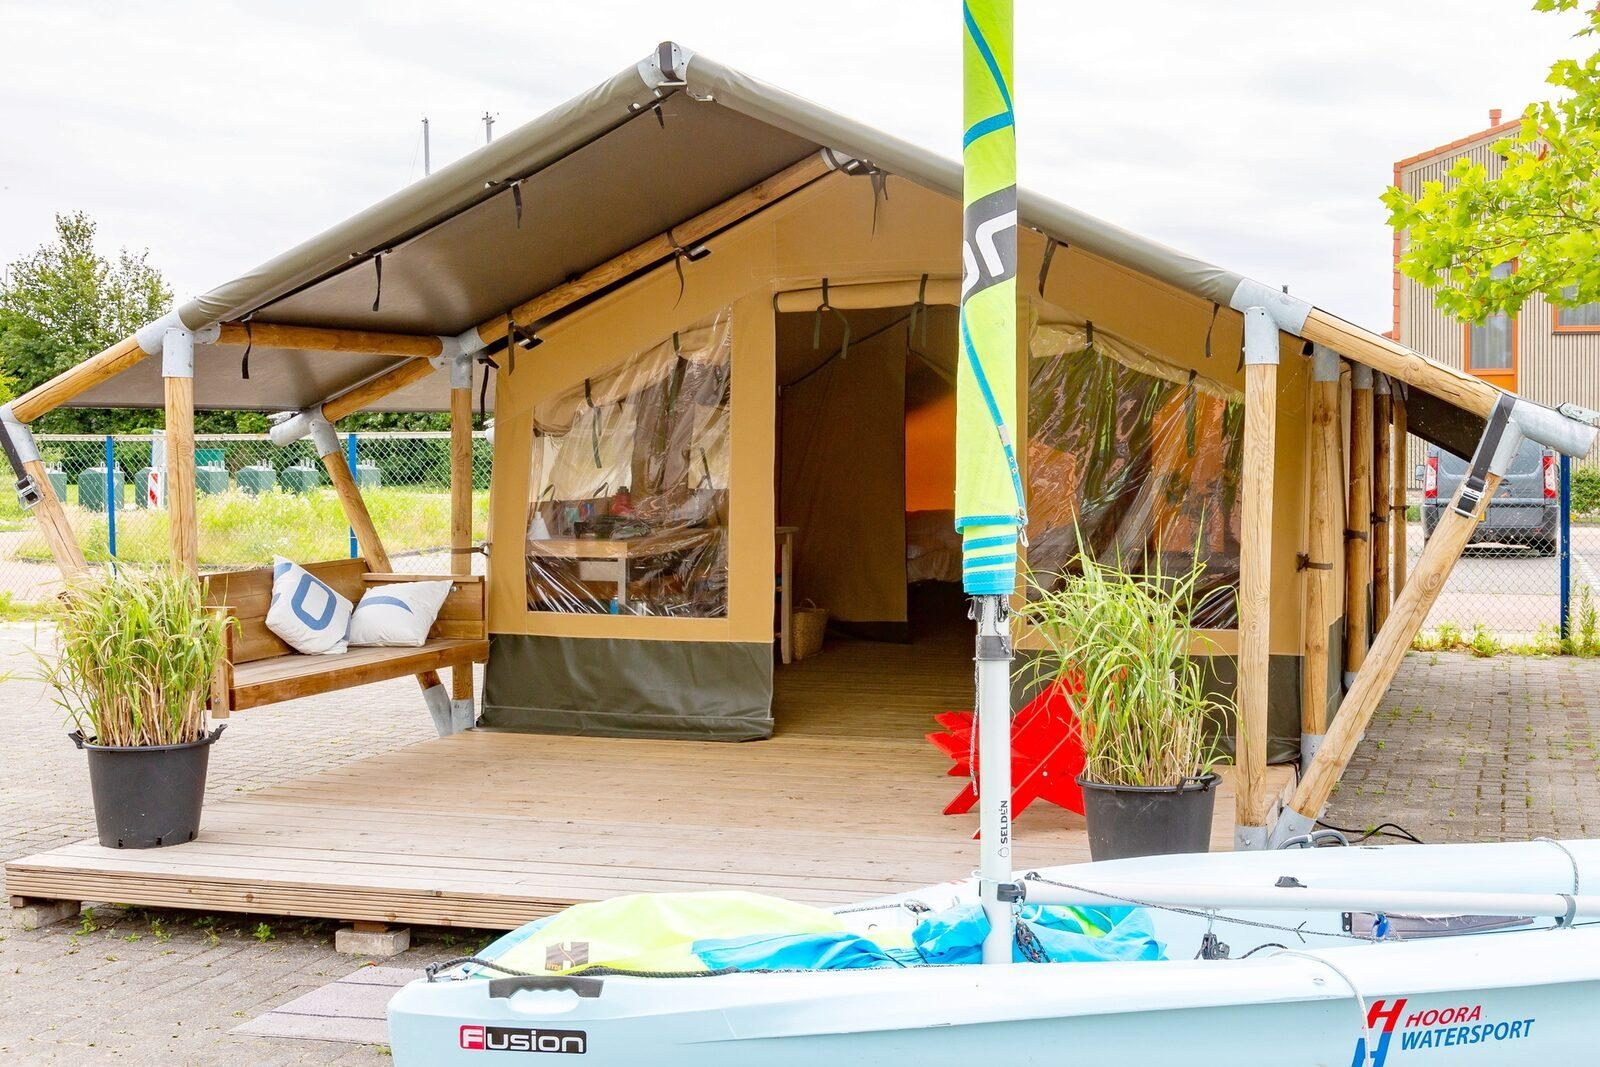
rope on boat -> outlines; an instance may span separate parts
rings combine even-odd
[[[1579,896],[1581,885],[1580,878],[1580,868],[1576,857],[1566,846],[1556,839],[1548,837],[1537,837],[1535,841],[1549,844],[1560,850],[1566,857],[1571,865],[1573,880],[1572,896]],[[1570,921],[1565,925],[1571,925]]]
[[[915,916],[931,913],[934,909],[925,903],[914,898],[884,903],[865,904],[849,907],[831,909],[833,915],[841,915],[899,909],[903,909]]]
[[[441,973],[461,966],[472,965],[510,977],[535,978],[568,977],[694,978],[711,977],[739,973],[784,973],[776,970],[749,971],[731,967],[714,970],[684,971],[642,971],[596,965],[553,975],[547,972],[529,972],[508,967],[494,961],[475,956],[463,956],[427,965],[424,969],[427,982],[437,981]]]
[[[1100,889],[1049,879],[1033,870],[1023,875],[1024,880],[1089,894],[1135,906],[1161,910],[1214,922],[1219,918],[1232,924],[1293,934],[1306,944],[1305,922],[1292,926],[1225,915],[1218,909],[1194,909],[1150,902],[1106,892]],[[1380,939],[1370,935],[1317,930],[1308,932],[1320,937],[1327,937],[1375,943]]]
[[[1332,971],[1344,981],[1355,998],[1359,1012],[1359,1024],[1363,1042],[1364,1059],[1374,1054],[1375,1048],[1370,1027],[1367,1003],[1364,996],[1351,978],[1338,966],[1324,958],[1311,953],[1288,949],[1284,949],[1272,955],[1298,957],[1321,965]]]

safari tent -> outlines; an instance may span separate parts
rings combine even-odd
[[[445,734],[476,722],[479,749],[506,732],[694,741],[782,739],[785,672],[803,672],[817,700],[804,717],[826,736],[828,711],[851,686],[882,693],[886,706],[939,670],[966,675],[969,648],[918,642],[963,605],[948,593],[962,546],[951,525],[955,311],[964,276],[1015,269],[1019,284],[1018,447],[1031,503],[1025,560],[1044,584],[1082,548],[1141,567],[1205,558],[1204,645],[1220,689],[1234,696],[1238,841],[1260,846],[1279,819],[1267,765],[1315,755],[1283,825],[1304,828],[1316,815],[1471,528],[1475,498],[1433,539],[1416,575],[1404,574],[1404,434],[1482,458],[1478,490],[1493,492],[1495,446],[1521,433],[1581,453],[1592,431],[1342,320],[1287,287],[1254,282],[1030,192],[1020,194],[1019,263],[999,263],[982,233],[962,235],[960,166],[669,43],[643,62],[246,274],[178,306],[170,315],[5,407],[8,452],[65,571],[84,566],[26,427],[58,404],[166,408],[175,560],[194,566],[192,510],[184,515],[182,442],[195,408],[289,412],[276,437],[313,436],[374,572],[389,570],[330,425],[353,411],[449,411],[461,440],[479,409],[494,415],[492,510],[483,544],[473,544],[466,492],[458,492],[454,566],[468,600],[446,647],[429,659],[363,665],[350,677],[289,684],[290,696],[416,672]],[[814,659],[790,664],[780,604],[826,607],[838,640]],[[243,661],[218,713],[268,695]],[[917,747],[937,696],[900,723],[898,743]],[[759,758],[757,744],[706,757],[728,767]],[[645,749],[620,746],[582,751],[622,762]],[[470,561],[486,552],[486,583],[472,593]],[[471,661],[487,658],[481,700],[472,693]],[[434,669],[457,667],[448,700]],[[886,683],[874,663],[903,672]]]

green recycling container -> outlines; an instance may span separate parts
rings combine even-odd
[[[382,484],[382,471],[378,466],[370,464],[358,464],[355,474],[355,481],[359,489],[379,488]]]
[[[51,468],[46,471],[53,490],[58,500],[66,503],[69,482],[67,474],[63,471]]]
[[[104,466],[86,468],[79,474],[78,487],[78,504],[86,509],[104,511],[106,507],[106,475]],[[125,479],[120,469],[116,469],[113,475],[113,494],[119,506],[125,497]]]
[[[217,448],[197,448],[195,451],[196,467],[225,467],[226,454],[225,449]]]
[[[229,478],[226,468],[218,465],[208,465],[196,467],[196,481],[198,492],[202,495],[216,494],[226,492],[229,487]]]
[[[258,495],[277,488],[278,480],[275,469],[269,465],[243,467],[237,472],[236,479],[239,488],[246,494]]]
[[[296,465],[284,469],[280,475],[280,481],[283,487],[289,491],[297,493],[306,493],[322,484],[322,474],[318,468],[307,465]]]

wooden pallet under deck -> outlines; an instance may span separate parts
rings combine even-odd
[[[13,896],[385,922],[506,928],[573,903],[629,892],[743,887],[819,904],[837,904],[966,876],[974,868],[976,815],[949,818],[939,812],[960,784],[945,774],[949,763],[923,739],[935,710],[970,706],[971,667],[956,649],[842,643],[819,657],[779,670],[778,732],[771,741],[738,745],[471,732],[413,745],[245,795],[210,800],[199,840],[163,850],[122,851],[82,842],[7,864],[6,889]],[[1040,803],[1017,821],[1017,865],[1040,866],[1088,859],[1081,817]],[[1231,846],[1234,802],[1226,784],[1218,797],[1212,847]],[[1289,784],[1289,768],[1271,768],[1274,795]]]

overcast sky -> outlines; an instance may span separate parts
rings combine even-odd
[[[99,222],[105,247],[145,248],[182,295],[221,283],[423,175],[419,117],[430,116],[435,167],[481,144],[485,109],[507,130],[625,68],[668,38],[863,121],[953,156],[959,152],[960,20],[955,0],[691,0],[263,2],[4,0],[0,23],[0,262],[9,262],[49,237],[54,212],[84,209]],[[1585,51],[1572,17],[1532,14],[1529,0],[1148,0],[1120,3],[1018,0],[1017,90],[1022,184],[1232,269],[1291,289],[1380,331],[1389,325],[1389,237],[1377,198],[1397,159],[1485,127],[1490,106],[1512,113],[1542,95],[1549,62]]]

